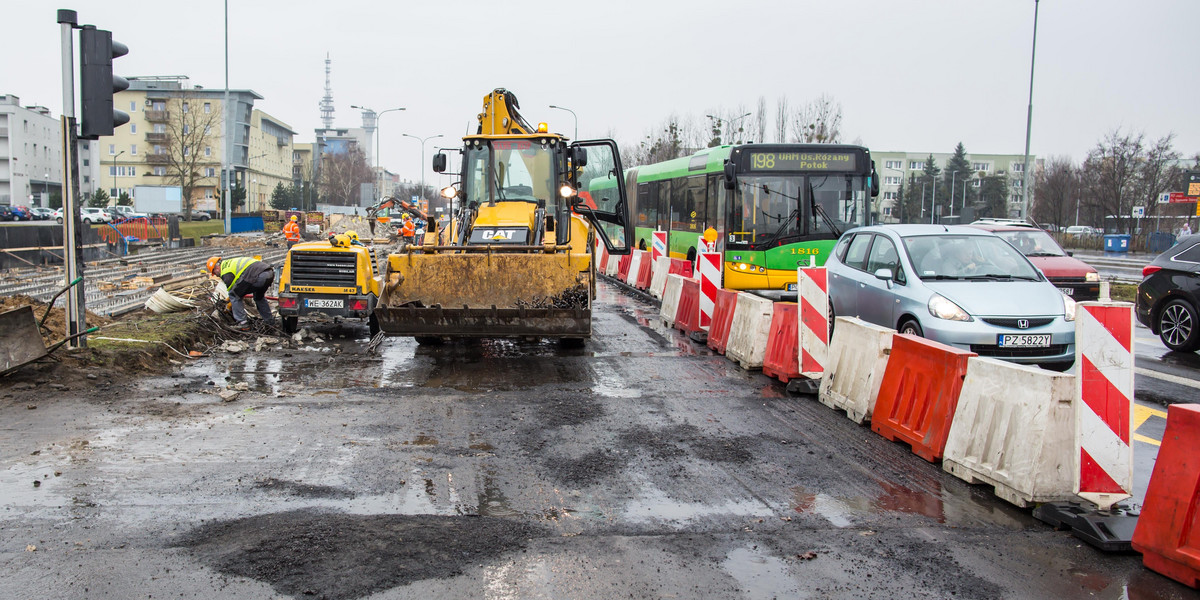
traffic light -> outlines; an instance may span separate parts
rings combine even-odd
[[[113,93],[128,89],[129,83],[122,77],[113,75],[112,60],[128,53],[128,48],[123,44],[113,41],[111,32],[86,25],[80,31],[81,134],[80,138],[93,140],[113,134],[114,128],[129,122],[129,114],[114,109]]]

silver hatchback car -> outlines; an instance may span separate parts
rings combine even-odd
[[[843,234],[826,264],[832,316],[855,316],[869,322],[913,334],[990,357],[1059,370],[1071,368],[1075,358],[1075,302],[1061,293],[1027,258],[997,235],[971,227],[931,225],[883,225],[857,228]]]

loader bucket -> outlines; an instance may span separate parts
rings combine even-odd
[[[590,256],[565,253],[481,253],[390,254],[383,294],[374,313],[381,330],[388,335],[468,337],[589,337],[591,333]]]

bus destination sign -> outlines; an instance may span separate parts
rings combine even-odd
[[[749,159],[749,167],[751,171],[819,171],[852,172],[857,170],[856,154],[851,152],[751,152]]]

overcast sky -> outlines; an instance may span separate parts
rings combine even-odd
[[[229,0],[230,88],[251,88],[266,98],[255,105],[293,127],[299,141],[312,141],[324,85],[324,55],[330,53],[337,128],[362,125],[355,103],[380,110],[406,107],[381,118],[382,165],[412,180],[419,179],[420,143],[401,134],[446,136],[426,144],[426,166],[435,145],[455,146],[474,121],[486,93],[498,86],[516,92],[525,117],[571,136],[575,125],[570,113],[547,108],[553,103],[576,111],[580,138],[614,135],[624,144],[638,141],[672,114],[697,118],[720,108],[752,107],[765,95],[770,112],[781,95],[794,105],[827,93],[842,104],[844,141],[858,140],[875,151],[949,152],[961,140],[970,153],[1020,153],[1024,151],[1034,0],[939,0],[629,1],[569,2],[497,1],[406,2]],[[1107,132],[1119,127],[1156,138],[1174,132],[1178,151],[1188,157],[1200,151],[1198,0],[1043,0],[1040,5],[1031,151],[1040,156],[1064,154],[1079,160]],[[49,3],[4,1],[5,35],[0,36],[0,93],[17,94],[24,105],[39,104],[61,113],[60,41],[55,8],[75,8],[81,22],[111,30],[131,51],[115,63],[121,75],[188,75],[193,85],[224,87],[224,2],[200,0],[183,4],[155,1]]]

